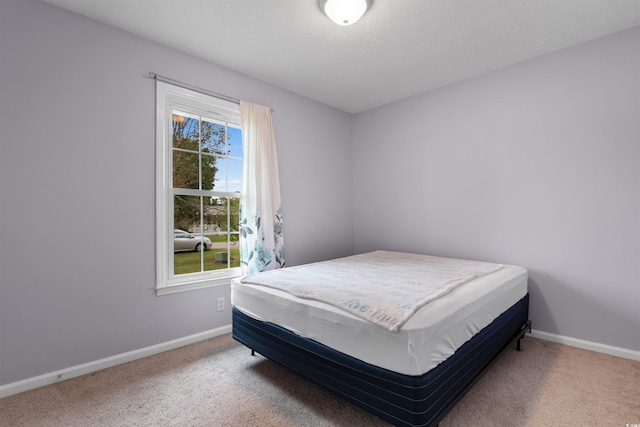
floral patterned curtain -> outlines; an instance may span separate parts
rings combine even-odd
[[[240,106],[244,158],[242,191],[240,209],[240,258],[243,275],[285,267],[280,190],[276,148],[270,108],[241,101]]]

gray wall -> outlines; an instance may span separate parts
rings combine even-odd
[[[274,108],[274,122],[280,166],[287,259],[289,266],[352,253],[350,115],[277,88],[35,0],[1,0],[0,9],[0,385],[157,344],[230,324],[230,311],[216,312],[216,297],[230,295],[228,286],[159,297],[154,296],[155,277],[154,82],[141,76],[152,71],[214,91]]]
[[[353,120],[354,196],[354,251],[385,249],[411,251],[516,264],[530,269],[531,316],[535,329],[561,335],[640,351],[640,168],[640,27],[635,28],[357,115]]]

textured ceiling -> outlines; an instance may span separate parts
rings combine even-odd
[[[169,46],[351,113],[359,112],[576,44],[640,24],[640,0],[374,0],[370,9],[355,25],[344,27],[336,25],[321,13],[316,0],[44,0],[50,3]]]

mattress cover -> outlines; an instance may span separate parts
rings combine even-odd
[[[502,268],[502,264],[439,257],[401,252],[377,251],[293,267],[272,270],[249,275],[241,279],[242,283],[255,284],[280,289],[298,297],[328,303],[394,332],[398,331],[407,320],[422,306],[447,294],[459,286],[472,280]]]
[[[448,294],[423,306],[395,333],[323,302],[298,298],[282,290],[256,285],[241,283],[242,278],[233,279],[231,286],[233,306],[252,318],[273,323],[303,337],[311,339],[369,364],[405,375],[421,375],[432,369],[452,355],[461,346],[527,294],[527,270],[519,266],[505,265],[500,270],[475,279],[455,289]]]

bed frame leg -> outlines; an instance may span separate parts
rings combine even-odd
[[[516,343],[516,349],[517,351],[521,351],[521,340],[525,333],[531,333],[531,320],[527,320],[522,330],[521,334]]]
[[[255,350],[253,349],[251,349],[251,356],[255,356]]]

